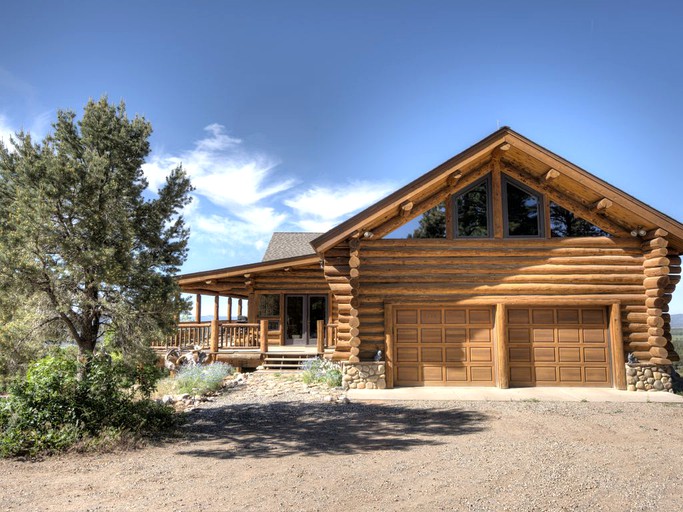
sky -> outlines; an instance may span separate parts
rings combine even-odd
[[[129,113],[142,115],[153,124],[152,152],[144,169],[154,192],[170,169],[182,162],[196,187],[193,203],[185,213],[191,232],[189,255],[183,273],[260,261],[272,231],[325,231],[505,125],[678,220],[683,220],[681,147],[683,110],[683,2],[677,1],[419,1],[141,1],[93,2],[28,0],[4,3],[0,64],[0,138],[23,128],[39,138],[47,134],[59,108],[80,112],[88,99],[107,95],[112,102],[125,101]],[[672,313],[683,313],[683,299],[680,292],[671,304]]]

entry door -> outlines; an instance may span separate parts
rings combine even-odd
[[[288,345],[313,345],[317,344],[317,321],[320,320],[326,321],[327,315],[327,297],[323,295],[286,295],[285,300],[285,343]]]

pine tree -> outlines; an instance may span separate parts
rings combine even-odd
[[[15,301],[33,305],[36,321],[30,335],[60,342],[70,339],[76,343],[82,356],[91,354],[105,333],[120,344],[143,342],[172,327],[176,316],[184,306],[174,276],[186,257],[188,233],[181,214],[183,207],[189,203],[191,187],[188,177],[180,166],[171,172],[155,197],[149,190],[141,167],[150,150],[151,125],[142,117],[128,118],[124,103],[116,106],[104,99],[88,101],[80,121],[72,111],[58,111],[53,133],[37,144],[27,133],[19,132],[7,147],[0,142],[0,293],[12,290],[14,301],[0,301],[6,318]]]
[[[418,228],[416,228],[412,234],[407,237],[411,238],[446,238],[446,227],[445,206],[444,202],[440,204],[426,211],[420,219]]]

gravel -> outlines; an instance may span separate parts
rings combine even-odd
[[[347,403],[342,391],[307,386],[291,375],[250,374],[245,385],[232,387],[214,401],[200,402],[189,414],[182,438],[133,451],[86,455],[68,454],[36,462],[0,461],[0,510],[90,511],[337,510],[493,510],[497,511],[596,510],[679,510],[683,504],[676,475],[683,462],[681,452],[683,408],[680,404],[637,403],[518,402],[425,402]]]

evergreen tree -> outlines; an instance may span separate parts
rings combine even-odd
[[[40,143],[34,142],[29,135],[20,131],[8,146],[0,144],[0,292],[6,298],[11,290],[13,301],[0,300],[3,319],[29,303],[33,309],[32,329],[23,331],[35,338],[76,342],[80,355],[89,356],[104,335],[121,345],[143,342],[171,328],[177,315],[184,306],[174,277],[186,256],[188,232],[180,212],[189,203],[190,181],[180,166],[172,171],[155,197],[147,191],[147,183],[141,167],[150,150],[151,125],[141,116],[129,120],[123,103],[115,107],[103,98],[98,101],[89,101],[80,120],[70,111],[59,111],[51,133]]]

